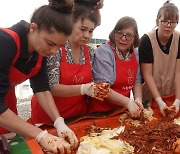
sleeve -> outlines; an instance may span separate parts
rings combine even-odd
[[[58,53],[57,51],[57,54],[53,55],[49,57],[48,56],[47,63],[47,72],[49,80],[49,85],[51,90],[56,84],[59,84],[60,74],[60,70],[59,72],[60,67],[61,55],[61,49]]]
[[[151,42],[147,34],[146,34],[142,36],[140,44],[138,49],[139,53],[139,62],[142,63],[153,63],[154,59],[153,58],[153,54]]]
[[[9,70],[12,64],[12,62],[16,54],[17,48],[15,43],[12,37],[5,33],[6,32],[0,31],[0,64],[0,114],[4,112],[8,109],[8,107],[5,102],[5,96],[7,93],[9,89],[10,85],[8,75],[9,77]]]
[[[94,57],[95,51],[92,47],[88,46],[89,56],[90,54],[90,60],[91,66],[92,66],[94,59]]]
[[[111,84],[112,85],[114,83],[116,75],[115,66],[115,60],[114,55],[112,51],[112,50],[109,45],[103,44],[105,45],[102,45],[96,49],[94,58],[93,67],[93,77],[95,82],[106,82]]]
[[[178,59],[180,59],[180,37],[179,37],[178,50],[177,60]]]
[[[32,90],[33,88],[33,93],[41,92],[46,91],[50,91],[48,77],[47,72],[46,61],[47,63],[47,58],[43,58],[43,59],[42,63],[41,68],[37,75],[36,75],[31,78],[30,79],[30,83]]]
[[[136,77],[135,83],[141,83],[142,82],[142,78],[140,69],[139,58],[139,54],[137,48],[134,50],[134,54],[135,53],[138,65],[138,67]]]

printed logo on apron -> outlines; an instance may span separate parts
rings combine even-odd
[[[134,71],[132,70],[131,72],[131,69],[128,69],[128,84],[131,85],[134,83]]]
[[[84,76],[77,77],[79,76],[75,75],[74,74],[73,81],[73,85],[80,84],[84,83],[83,82]]]
[[[128,70],[128,74],[127,79],[128,82],[127,82],[129,86],[123,86],[122,89],[124,91],[128,91],[132,89],[133,87],[134,79],[135,81],[134,75],[134,71],[129,68]]]

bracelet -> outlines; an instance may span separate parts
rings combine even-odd
[[[47,134],[48,134],[47,130],[45,130],[43,131],[37,135],[36,140],[38,143],[42,138],[42,137],[46,135]]]

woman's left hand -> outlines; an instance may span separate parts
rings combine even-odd
[[[179,112],[180,104],[180,100],[178,99],[176,99],[172,105],[171,104],[170,109],[175,109],[175,112],[178,113]]]

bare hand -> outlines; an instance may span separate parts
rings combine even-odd
[[[100,0],[97,4],[97,5],[94,6],[94,9],[98,9],[97,10],[102,8],[104,6],[103,2],[104,4],[104,0]]]

